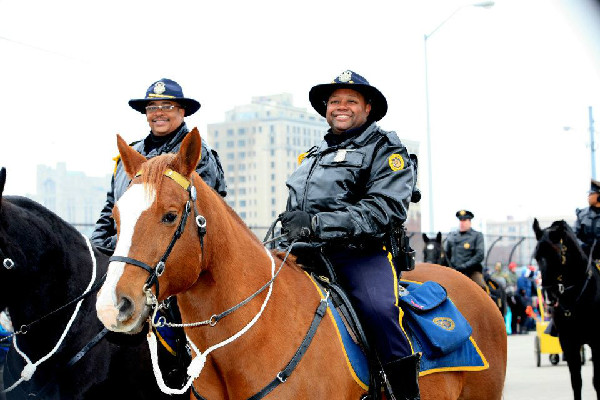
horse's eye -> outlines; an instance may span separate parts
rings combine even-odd
[[[176,214],[172,212],[168,212],[162,217],[162,221],[161,222],[170,224],[171,223],[175,222],[177,218],[177,214]]]

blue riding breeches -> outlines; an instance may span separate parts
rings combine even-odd
[[[332,264],[340,285],[347,293],[358,315],[372,348],[377,352],[382,363],[385,364],[413,354],[412,346],[402,325],[403,312],[398,305],[398,284],[399,274],[396,270],[387,251],[382,249],[373,251],[357,251],[349,250],[341,252],[328,253],[327,257]]]

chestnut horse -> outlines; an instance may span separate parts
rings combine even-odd
[[[216,399],[234,399],[261,398],[267,389],[268,398],[285,399],[359,399],[367,393],[366,388],[353,379],[332,318],[324,317],[315,330],[310,328],[319,319],[317,309],[322,302],[322,296],[306,273],[290,258],[268,251],[235,213],[194,171],[200,155],[200,136],[195,128],[183,141],[178,154],[162,155],[148,160],[128,146],[118,134],[117,141],[124,168],[132,179],[130,187],[116,205],[113,212],[119,231],[119,238],[106,280],[99,293],[96,306],[99,317],[106,327],[116,332],[134,333],[140,331],[158,303],[176,294],[186,333],[195,354],[188,371],[195,398]],[[414,271],[403,275],[407,279],[420,281],[435,280],[441,283],[473,328],[473,336],[489,363],[489,369],[477,372],[456,371],[434,373],[420,377],[422,399],[502,399],[507,357],[504,321],[485,292],[463,275],[445,267],[421,263]],[[304,353],[298,363],[297,353]]]

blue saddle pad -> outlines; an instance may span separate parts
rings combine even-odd
[[[488,369],[489,365],[473,338],[469,336],[452,350],[445,354],[434,356],[425,353],[425,349],[423,345],[423,338],[414,333],[412,324],[406,324],[405,329],[408,335],[415,353],[421,352],[420,371],[421,376],[437,372],[454,371],[476,371]],[[363,388],[367,389],[369,382],[369,367],[367,358],[360,348],[353,340],[346,327],[340,315],[329,299],[328,313],[333,320],[338,332],[351,373],[354,378]],[[414,291],[414,300],[431,306],[432,302],[429,298],[432,293],[437,302],[441,302],[439,288],[435,288],[429,284],[425,286],[426,290]],[[421,285],[421,283],[400,280],[403,284],[408,285],[407,289],[416,288],[410,285]],[[318,291],[323,297],[323,294],[315,282]],[[445,298],[445,290],[440,286],[443,291]]]

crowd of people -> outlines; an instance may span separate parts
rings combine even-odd
[[[510,262],[505,268],[500,261],[494,265],[494,269],[490,274],[491,278],[504,288],[507,302],[510,311],[507,318],[507,332],[510,334],[527,334],[530,330],[535,330],[536,318],[539,312],[538,297],[538,288],[540,284],[540,277],[539,272],[535,267],[531,265],[518,268],[516,262]]]

